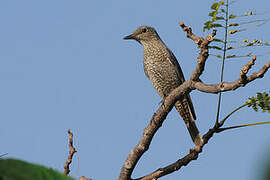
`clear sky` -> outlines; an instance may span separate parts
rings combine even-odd
[[[194,69],[199,51],[191,40],[187,39],[178,24],[179,20],[191,26],[195,34],[204,36],[208,33],[202,33],[202,25],[206,21],[210,6],[215,1],[182,1],[142,0],[132,1],[120,0],[116,1],[104,0],[49,0],[45,1],[29,0],[10,0],[0,2],[0,84],[0,113],[1,123],[0,130],[1,154],[9,153],[7,157],[17,158],[47,166],[62,171],[68,152],[68,139],[67,130],[71,129],[74,134],[75,145],[78,151],[72,164],[72,176],[86,176],[96,180],[117,179],[122,165],[131,149],[137,144],[144,128],[159,105],[160,99],[143,72],[142,59],[142,48],[136,41],[123,41],[123,37],[129,34],[141,25],[150,25],[156,28],[163,40],[174,53],[178,59],[187,79]],[[266,125],[229,131],[215,136],[207,145],[197,161],[193,161],[189,166],[163,178],[167,180],[184,179],[213,179],[225,180],[230,179],[257,180],[270,147],[270,126]],[[138,163],[134,173],[134,177],[142,176],[172,162],[186,154],[193,145],[182,120],[174,109],[155,136],[149,150]],[[224,93],[221,112],[222,117],[238,106],[244,103],[247,97],[255,95],[257,92],[270,91],[270,72],[265,77],[233,92]],[[191,95],[197,113],[197,123],[202,133],[206,132],[214,123],[216,114],[217,95],[209,94],[193,91]],[[254,9],[258,12],[269,12],[259,18],[270,17],[269,9],[270,5],[269,0],[240,0],[231,7],[234,12],[244,12]],[[237,113],[229,120],[228,125],[232,125],[269,120],[269,114],[253,112],[250,108]],[[219,81],[221,61],[213,57],[209,57],[202,79],[208,83],[215,83]],[[238,78],[240,69],[250,58],[227,60],[224,80],[229,81]],[[244,33],[242,37],[270,40],[270,23]],[[270,54],[259,57],[252,71],[256,71],[270,59]],[[257,53],[269,52],[269,47],[250,50]]]

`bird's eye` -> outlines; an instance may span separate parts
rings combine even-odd
[[[144,33],[148,30],[145,28],[143,28],[142,31]]]

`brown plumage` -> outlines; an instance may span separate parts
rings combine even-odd
[[[141,26],[130,35],[125,37],[124,39],[133,39],[139,42],[143,46],[144,50],[143,64],[145,73],[148,78],[152,83],[154,87],[162,98],[163,99],[174,89],[180,85],[185,81],[183,73],[177,60],[173,53],[171,52],[161,39],[153,27],[145,26]],[[200,145],[202,141],[198,130],[195,123],[196,118],[194,108],[189,93],[184,96],[176,102],[175,106],[177,110],[180,114],[184,121],[187,127],[193,141],[196,145]]]

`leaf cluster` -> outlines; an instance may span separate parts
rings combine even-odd
[[[223,82],[224,70],[225,61],[234,58],[250,57],[254,56],[253,52],[249,51],[238,51],[241,49],[245,48],[249,50],[258,47],[270,47],[269,42],[250,37],[249,39],[240,37],[235,41],[236,37],[242,34],[241,32],[248,30],[252,28],[261,26],[270,20],[270,19],[254,19],[258,14],[253,11],[249,11],[239,15],[230,12],[229,10],[235,1],[231,0],[221,1],[217,0],[211,5],[211,9],[208,15],[210,19],[204,23],[203,31],[215,29],[219,29],[222,30],[217,32],[225,32],[220,36],[218,36],[213,40],[213,44],[208,48],[217,53],[215,54],[210,53],[210,55],[214,56],[222,60],[221,77],[220,81]],[[237,111],[242,108],[246,106],[252,107],[256,112],[260,109],[264,112],[270,112],[270,102],[269,97],[267,93],[257,93],[257,97],[251,97],[247,103],[241,106],[232,112]],[[218,122],[219,117],[221,97],[221,92],[219,96],[216,122]],[[249,125],[242,125],[238,127],[251,126]],[[250,125],[256,125],[259,123],[254,123]],[[232,51],[236,49],[237,51]],[[230,54],[227,52],[230,51]],[[235,126],[234,128],[239,126]],[[227,128],[230,129],[231,127]]]
[[[257,95],[257,97],[253,97],[249,98],[250,99],[246,102],[248,103],[248,107],[252,107],[256,112],[260,109],[263,111],[261,112],[266,112],[270,113],[270,95],[269,97],[268,93],[264,92],[262,93],[258,92]]]
[[[216,27],[224,27],[220,24],[215,22],[218,20],[222,20],[226,19],[222,16],[220,16],[220,14],[224,14],[225,13],[225,9],[221,8],[220,8],[223,4],[224,6],[224,1],[218,1],[220,2],[213,3],[211,7],[211,11],[208,16],[211,17],[211,20],[204,23],[203,31],[207,30],[205,29],[209,30]]]
[[[225,31],[225,38],[215,38],[214,40],[215,44],[209,47],[210,49],[217,50],[217,54],[211,54],[218,58],[225,59],[233,58],[250,57],[254,55],[252,52],[248,52],[241,55],[234,53],[226,56],[227,51],[229,50],[256,47],[270,46],[269,43],[262,40],[252,39],[249,40],[245,38],[245,39],[238,41],[230,41],[229,39],[234,35],[247,30],[258,27],[270,21],[270,19],[253,19],[259,15],[253,11],[248,11],[242,14],[238,15],[231,13],[229,15],[229,9],[231,5],[234,1],[229,4],[229,0],[225,1],[218,1],[214,2],[211,6],[211,10],[208,15],[211,19],[204,23],[203,31],[210,30],[214,28],[216,29],[220,28]],[[221,56],[219,52],[223,52]],[[251,26],[246,26],[249,24]]]

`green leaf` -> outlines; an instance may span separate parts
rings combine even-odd
[[[216,19],[219,20],[224,20],[225,18],[224,17],[216,16]]]
[[[210,12],[208,16],[213,17],[217,15],[215,14],[219,14],[218,13],[217,11],[213,11],[211,12]]]
[[[248,105],[248,107],[251,107],[255,110],[253,111],[258,111],[259,107],[262,111],[262,112],[266,112],[270,113],[270,95],[269,97],[268,93],[264,92],[262,93],[258,92],[257,95],[257,97],[252,97],[247,99],[250,99],[247,101]]]
[[[214,38],[213,41],[216,42],[220,42],[224,43],[225,42],[221,39]]]
[[[216,10],[218,9],[218,3],[213,3],[211,7],[211,9]]]
[[[228,32],[229,36],[230,34],[234,34],[241,31],[239,30],[232,30]]]
[[[221,7],[220,6],[224,4],[224,1],[221,1],[217,3],[213,3],[211,7],[211,9],[216,10],[217,10]]]
[[[248,39],[245,39],[240,42],[242,43],[247,43],[248,41]]]
[[[250,15],[248,16],[255,15],[255,12],[251,11],[247,14]]]
[[[236,15],[232,14],[230,14],[229,17],[229,19],[233,19],[237,17]]]
[[[216,23],[211,25],[213,26],[210,28],[217,27],[224,27],[220,24]]]
[[[263,94],[258,92],[257,95],[258,100],[262,100],[263,96],[261,95]]]
[[[208,21],[204,23],[203,31],[207,30],[206,29],[210,30],[211,29],[213,25],[212,21]]]
[[[232,58],[236,57],[236,55],[229,55],[225,58],[229,58],[227,59]]]
[[[261,44],[262,46],[263,42],[262,40],[253,40],[248,44],[246,45],[249,46],[253,46],[255,44]]]
[[[224,50],[220,47],[216,46],[209,46],[210,50],[211,49]]]
[[[224,1],[220,1],[219,3],[220,5],[224,5]]]
[[[228,25],[228,27],[235,26],[239,26],[239,24],[237,23],[232,23]]]

